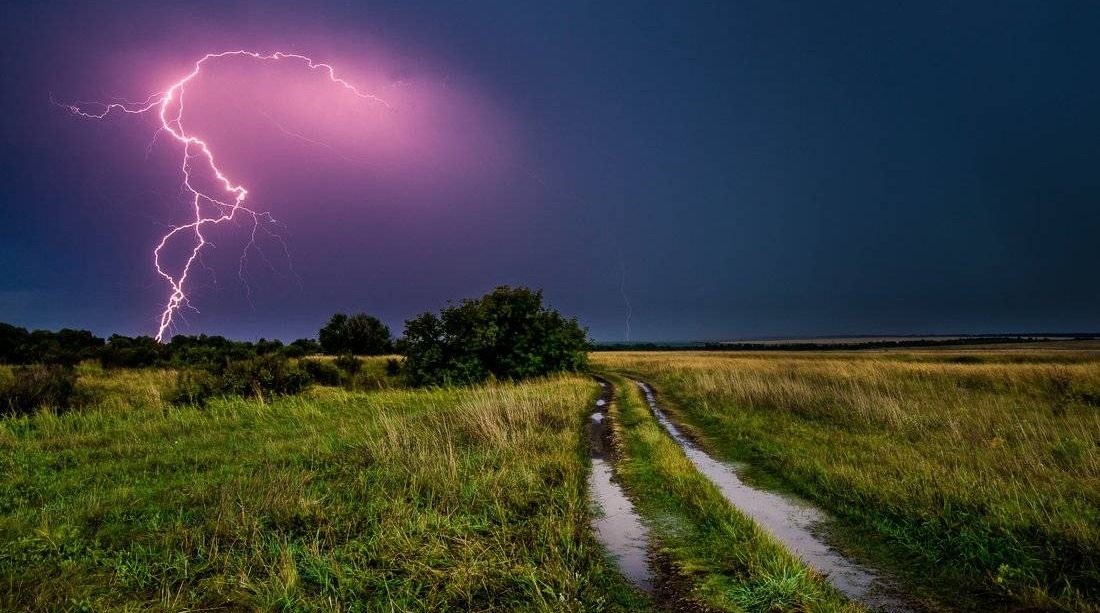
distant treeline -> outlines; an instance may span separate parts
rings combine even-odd
[[[393,340],[389,328],[376,318],[364,313],[352,315],[337,313],[319,330],[318,339],[304,338],[286,344],[280,340],[238,341],[215,335],[175,335],[165,344],[149,336],[130,337],[116,334],[106,338],[98,337],[86,330],[64,329],[58,331],[40,330],[32,331],[0,322],[0,363],[20,365],[33,364],[71,366],[87,360],[97,360],[106,368],[181,367],[211,367],[262,356],[272,356],[294,359],[322,353],[333,355],[380,355],[394,352]]]
[[[879,340],[869,339],[865,341],[837,342],[792,341],[788,342],[711,342],[689,343],[594,343],[591,348],[595,351],[839,351],[871,349],[909,348],[973,345],[978,344],[998,344],[1074,340],[1100,340],[1100,334],[1092,333],[1073,334],[1043,334],[1008,336],[969,336],[943,339],[925,338]]]
[[[0,322],[0,362],[13,368],[0,370],[0,414],[33,412],[39,405],[65,409],[87,403],[73,399],[79,376],[74,365],[95,360],[105,369],[162,367],[178,371],[178,383],[169,395],[177,402],[199,405],[214,397],[241,396],[271,397],[298,393],[312,384],[355,386],[362,364],[358,356],[400,353],[406,359],[389,358],[385,363],[385,376],[416,386],[443,386],[472,384],[491,379],[516,380],[584,369],[587,364],[588,334],[575,318],[568,318],[543,304],[541,291],[502,286],[481,297],[446,306],[438,312],[426,312],[407,321],[404,337],[394,340],[388,327],[371,314],[335,314],[319,331],[317,340],[304,338],[285,344],[280,340],[237,341],[216,335],[176,335],[164,344],[149,336],[100,338],[86,330],[31,330]],[[338,357],[334,360],[300,359],[320,353]]]
[[[129,337],[116,334],[104,339],[86,330],[63,329],[58,331],[38,330],[31,331],[8,324],[0,323],[0,363],[74,365],[86,360],[98,360],[105,368],[161,366],[190,366],[205,367],[232,361],[273,354],[294,358],[320,353],[322,349],[318,341],[311,339],[300,339],[288,344],[278,340],[236,341],[220,336],[200,335],[196,336],[176,335],[167,343],[161,343],[148,336]]]

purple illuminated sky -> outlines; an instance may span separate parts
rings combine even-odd
[[[207,52],[241,49],[307,54],[389,105],[369,104],[299,66],[232,59],[212,66],[187,89],[187,127],[210,143],[226,173],[249,189],[249,205],[272,213],[287,247],[263,234],[241,281],[237,265],[249,226],[218,227],[189,294],[200,312],[185,312],[177,331],[246,338],[311,336],[332,311],[371,311],[399,331],[405,318],[504,283],[543,288],[550,304],[580,318],[598,340],[623,340],[628,298],[634,340],[710,339],[775,335],[1100,330],[1100,290],[1093,279],[1100,262],[1100,160],[1099,8],[1088,2],[931,3],[892,8],[876,3],[749,2],[635,3],[395,2],[6,3],[0,10],[4,100],[0,216],[0,320],[32,328],[79,327],[102,333],[152,334],[169,289],[152,268],[150,252],[168,225],[185,219],[188,204],[179,188],[180,144],[156,133],[156,115],[83,120],[48,102],[147,98],[181,77]]]

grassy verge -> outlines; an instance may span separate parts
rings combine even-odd
[[[1100,406],[1100,355],[1093,353],[1016,351],[836,354],[663,354],[629,353],[597,355],[595,362],[602,367],[636,374],[656,384],[677,417],[703,434],[703,443],[725,458],[746,461],[849,521],[874,532],[928,568],[941,568],[970,587],[1044,609],[1100,610]]]
[[[861,611],[860,607],[846,601],[821,578],[806,567],[746,517],[731,507],[712,483],[698,472],[676,444],[660,428],[634,386],[621,377],[611,377],[617,388],[617,396],[612,408],[615,433],[621,454],[617,467],[618,474],[675,567],[692,586],[691,597],[717,610],[738,611],[809,610],[820,611]]]
[[[475,610],[645,610],[647,603],[624,583],[591,536],[586,495],[587,443],[581,428],[596,388],[589,379],[565,377],[519,385],[494,385],[458,390],[351,392],[328,388],[263,404],[239,399],[214,400],[206,409],[165,406],[157,392],[172,379],[161,371],[121,373],[92,383],[109,398],[99,406],[58,416],[48,412],[0,422],[0,610],[78,611],[276,610],[280,611]]]

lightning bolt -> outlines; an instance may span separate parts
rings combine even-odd
[[[204,65],[223,58],[243,57],[261,61],[283,61],[300,62],[310,71],[318,71],[353,95],[390,108],[389,104],[377,96],[362,91],[349,82],[337,76],[335,69],[329,64],[317,62],[305,55],[277,52],[266,54],[243,50],[207,53],[195,62],[192,71],[161,92],[141,101],[54,103],[67,109],[74,115],[89,119],[102,119],[111,113],[144,114],[155,111],[160,121],[154,140],[162,133],[167,133],[182,145],[181,169],[183,190],[189,195],[194,215],[192,220],[182,225],[172,225],[153,250],[153,263],[157,273],[169,284],[171,291],[160,316],[156,339],[162,341],[171,334],[174,319],[183,307],[192,308],[186,289],[193,263],[202,264],[201,255],[205,247],[211,244],[204,233],[204,229],[244,216],[252,222],[250,237],[242,258],[242,270],[248,250],[256,248],[256,233],[259,228],[278,239],[261,222],[278,223],[269,213],[245,206],[248,189],[232,180],[219,168],[212,150],[206,141],[184,129],[184,97],[186,86],[201,73]],[[179,272],[170,272],[168,264],[162,261],[162,253],[168,243],[177,237],[192,239],[189,254]],[[204,164],[213,175],[215,187],[220,186],[222,193],[198,187],[193,179],[197,164]]]

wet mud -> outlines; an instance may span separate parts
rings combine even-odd
[[[908,612],[918,610],[898,595],[898,586],[874,569],[850,559],[826,543],[820,536],[823,526],[831,519],[825,512],[794,496],[764,490],[748,485],[738,477],[738,470],[744,466],[717,460],[704,451],[674,423],[660,407],[653,389],[645,382],[635,381],[644,394],[652,414],[700,472],[710,479],[733,506],[748,516],[811,567],[822,574],[839,592],[873,610],[895,612]]]

